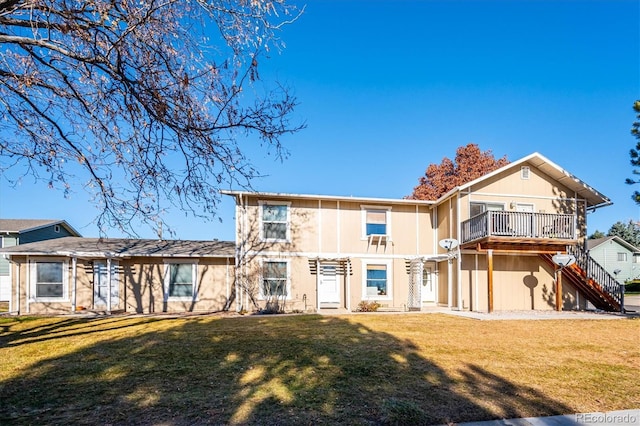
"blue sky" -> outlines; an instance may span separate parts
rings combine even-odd
[[[307,129],[283,139],[291,155],[281,163],[262,148],[247,143],[246,150],[265,177],[253,182],[258,191],[396,198],[409,195],[429,163],[440,163],[443,157],[454,158],[457,147],[472,143],[512,161],[537,151],[608,196],[615,203],[588,216],[589,234],[598,229],[605,232],[617,221],[640,220],[640,208],[629,198],[634,188],[623,183],[631,174],[628,151],[636,144],[629,132],[634,118],[633,101],[640,98],[640,3],[636,0],[581,1],[576,0],[482,1],[381,1],[319,0],[308,3],[300,19],[280,33],[287,49],[261,61],[263,80],[277,79],[292,88],[300,103],[294,118],[307,123]],[[62,194],[25,179],[19,188],[0,188],[0,218],[62,218],[86,236],[98,236],[93,221],[97,212],[80,188],[66,200]],[[210,221],[197,220],[174,211],[169,217],[179,239],[234,239],[234,207],[231,197],[223,197],[218,217]],[[139,230],[141,237],[154,237],[152,230]]]

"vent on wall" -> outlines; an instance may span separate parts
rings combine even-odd
[[[526,180],[528,180],[530,176],[530,167],[528,166],[522,166],[521,169],[521,179]]]

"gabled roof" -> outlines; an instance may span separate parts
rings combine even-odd
[[[233,258],[235,254],[235,243],[227,241],[216,241],[160,240],[111,238],[105,239],[97,238],[63,237],[55,239],[36,242],[0,249],[0,253],[12,255],[45,255],[96,258],[103,258],[110,257],[117,258],[140,257],[175,257],[194,258],[214,257]]]
[[[540,170],[556,181],[577,193],[579,197],[587,201],[588,208],[592,210],[613,204],[610,199],[581,180],[559,166],[539,153],[535,152],[527,156],[506,165],[474,180],[453,189],[438,199],[438,203],[449,197],[454,193],[461,191],[490,178],[511,168],[520,167],[522,164],[527,163]]]
[[[640,253],[640,249],[627,242],[620,237],[616,236],[610,236],[596,239],[587,239],[587,249],[590,250],[599,246],[607,242],[612,240],[616,242],[620,245],[626,248],[630,251],[636,253]]]
[[[417,205],[433,205],[435,201],[425,200],[402,199],[380,198],[370,198],[364,197],[342,196],[324,195],[304,194],[279,193],[267,192],[234,191],[223,190],[221,193],[227,195],[238,197],[246,196],[288,200],[293,199],[319,200],[352,202],[375,203],[392,204]]]
[[[15,233],[20,234],[56,225],[60,225],[66,228],[71,234],[78,236],[82,236],[64,220],[38,219],[0,219],[0,233]]]

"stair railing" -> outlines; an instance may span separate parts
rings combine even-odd
[[[599,284],[604,292],[608,294],[611,298],[617,302],[620,307],[620,311],[624,313],[624,285],[620,283],[598,263],[579,245],[577,245],[568,247],[568,253],[576,257],[576,264],[586,273],[586,277],[594,281]]]

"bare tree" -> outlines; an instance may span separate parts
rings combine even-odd
[[[296,19],[302,11],[279,0],[118,0],[0,0],[0,170],[14,170],[9,184],[17,184],[23,177],[32,176],[68,193],[81,186],[92,194],[99,211],[96,221],[101,233],[112,226],[135,236],[135,223],[144,222],[154,227],[163,222],[162,211],[174,205],[192,215],[214,218],[221,186],[250,187],[251,180],[259,174],[245,154],[248,144],[258,144],[281,160],[288,154],[280,141],[283,135],[298,131],[305,125],[291,122],[296,101],[287,88],[277,84],[270,88],[259,78],[258,63],[283,47],[277,30]]]

